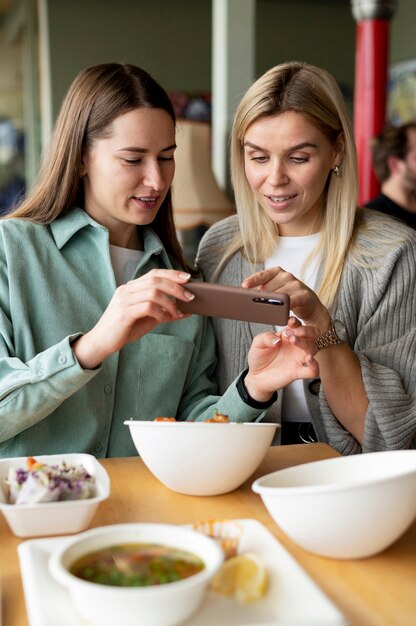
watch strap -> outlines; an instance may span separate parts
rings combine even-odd
[[[262,410],[266,409],[272,405],[276,401],[278,396],[277,391],[274,392],[270,400],[264,402],[260,402],[251,397],[246,388],[244,383],[244,379],[248,372],[248,368],[241,373],[241,374],[237,382],[237,389],[240,396],[244,403],[248,405],[253,408]]]
[[[315,340],[315,344],[319,350],[323,349],[330,346],[338,345],[344,342],[338,335],[335,329],[334,321],[331,318],[329,329]]]

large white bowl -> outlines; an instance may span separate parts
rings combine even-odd
[[[232,491],[243,483],[256,469],[263,459],[276,431],[277,425],[269,423],[233,423],[179,422],[151,422],[130,420],[123,422],[128,426],[138,453],[151,472],[166,486],[176,492],[191,495],[217,495]]]
[[[416,517],[416,450],[377,452],[336,458],[309,463],[277,471],[260,478],[253,483],[252,489],[259,494],[273,519],[290,538],[306,550],[324,556],[345,559],[351,559],[371,556],[385,549],[401,536]]]
[[[164,524],[147,524],[133,523],[100,527],[87,531],[68,541],[52,553],[49,562],[50,571],[53,577],[68,590],[81,616],[90,623],[104,626],[172,626],[186,620],[200,605],[211,578],[220,566],[224,557],[222,550],[213,540],[193,530],[179,526]],[[78,559],[92,551],[124,543],[151,543],[184,549],[200,557],[206,566],[202,571],[183,580],[167,584],[145,587],[125,588],[98,584],[79,579],[68,571],[72,564]]]
[[[37,455],[35,459],[42,463],[53,464],[58,464],[64,461],[70,464],[83,465],[88,472],[95,477],[96,488],[94,497],[82,500],[50,502],[45,502],[34,504],[8,504],[7,499],[6,479],[10,467],[25,468],[27,463],[27,457],[19,457],[0,460],[0,508],[13,533],[20,537],[30,537],[63,534],[77,533],[87,528],[100,502],[109,497],[110,489],[110,482],[107,472],[94,456],[83,453],[66,453],[68,454],[44,455]]]

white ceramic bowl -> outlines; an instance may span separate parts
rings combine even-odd
[[[133,523],[100,527],[87,531],[68,541],[52,553],[49,562],[50,571],[53,577],[68,590],[81,616],[90,623],[100,626],[170,626],[181,623],[196,611],[202,600],[211,578],[223,561],[223,553],[220,547],[211,539],[186,527],[164,524],[147,524]],[[76,560],[94,550],[123,543],[154,543],[184,549],[200,557],[205,564],[205,568],[200,572],[184,580],[156,586],[129,588],[107,586],[82,580],[71,574],[68,570]]]
[[[306,550],[324,556],[345,559],[363,558],[376,554],[389,546],[402,535],[416,517],[416,450],[378,452],[342,457],[309,463],[277,471],[256,480],[251,488],[260,495],[272,518],[290,538]]]
[[[227,423],[126,421],[138,453],[151,472],[166,486],[176,492],[191,495],[218,495],[234,490],[250,477],[263,459],[272,441],[277,425],[269,423]]]
[[[20,537],[31,537],[62,534],[76,533],[87,528],[100,502],[109,497],[110,489],[110,481],[107,473],[100,463],[92,455],[81,453],[69,453],[67,454],[45,455],[37,455],[35,460],[49,464],[58,464],[64,461],[73,464],[82,464],[89,473],[95,477],[96,485],[96,495],[92,498],[81,500],[50,502],[45,502],[34,504],[8,504],[7,497],[6,480],[9,467],[26,468],[27,457],[19,457],[0,460],[0,508],[13,533]]]

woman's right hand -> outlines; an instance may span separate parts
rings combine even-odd
[[[292,274],[279,267],[272,267],[258,272],[248,277],[242,282],[242,286],[246,288],[254,288],[261,289],[266,291],[281,292],[287,293],[290,298],[290,307],[295,316],[303,320],[307,325],[314,326],[319,335],[323,334],[329,328],[330,322],[330,316],[328,311],[319,299],[316,293]]]
[[[190,277],[187,273],[174,270],[151,270],[150,272],[117,288],[107,308],[95,326],[87,333],[76,339],[72,346],[77,360],[84,369],[93,369],[110,355],[118,351],[129,343],[135,341],[160,324],[188,317],[179,311],[175,299],[186,301],[192,300],[194,296],[184,288]]]

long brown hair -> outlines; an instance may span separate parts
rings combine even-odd
[[[45,153],[36,183],[25,199],[8,217],[27,219],[37,223],[48,224],[59,216],[68,212],[75,206],[83,207],[84,201],[83,183],[80,174],[83,154],[98,139],[108,135],[115,118],[129,111],[142,107],[161,109],[167,112],[175,125],[176,119],[172,104],[165,90],[144,70],[134,65],[115,63],[107,63],[87,68],[79,73],[71,85],[62,104],[48,151]],[[155,231],[160,238],[168,254],[184,268],[189,269],[183,256],[174,225],[171,192],[170,189],[152,224]]]

